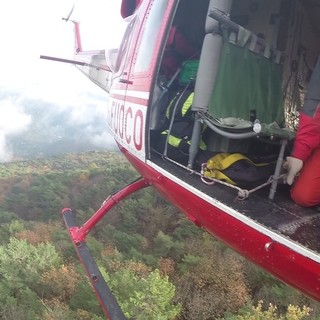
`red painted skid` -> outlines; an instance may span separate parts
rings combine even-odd
[[[126,186],[117,192],[107,198],[99,209],[80,227],[76,227],[74,226],[69,229],[72,241],[76,245],[81,242],[86,240],[86,237],[89,233],[100,220],[119,202],[133,193],[139,190],[148,186],[143,178],[136,181]],[[62,214],[72,209],[66,208],[62,209]]]
[[[320,301],[320,265],[315,261],[295,251],[281,243],[275,241],[269,237],[209,203],[175,182],[164,176],[148,165],[138,159],[122,148],[125,155],[134,167],[136,168],[149,184],[154,186],[162,195],[186,214],[189,219],[199,226],[203,227],[207,231],[250,260],[286,283],[296,288],[316,300]]]
[[[111,320],[117,320],[126,319],[122,311],[108,285],[105,281],[101,273],[86,244],[86,237],[92,229],[117,203],[139,190],[148,186],[148,185],[143,178],[140,178],[129,184],[107,198],[102,205],[81,227],[77,226],[75,216],[70,208],[64,208],[61,213],[62,215],[79,258],[95,292],[102,308],[107,318]]]

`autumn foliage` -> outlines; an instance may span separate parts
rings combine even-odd
[[[88,244],[105,278],[127,317],[134,319],[210,320],[215,319],[238,320],[274,319],[287,320],[316,319],[320,313],[318,304],[274,279],[248,262],[203,231],[197,228],[172,206],[167,203],[149,188],[138,192],[113,208],[88,236]],[[99,207],[106,197],[138,176],[121,155],[115,152],[92,152],[82,154],[20,162],[0,165],[1,192],[0,203],[0,319],[89,320],[101,320],[105,317],[80,265],[59,213],[62,207],[71,206],[75,209],[79,223],[83,223]]]

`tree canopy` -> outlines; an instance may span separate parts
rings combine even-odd
[[[103,274],[128,319],[162,319],[191,320],[222,319],[231,320],[276,319],[286,320],[317,319],[320,313],[319,304],[280,282],[252,264],[194,225],[175,208],[166,202],[149,187],[136,193],[112,209],[92,231],[87,238],[87,243]],[[0,319],[89,320],[99,320],[105,318],[79,262],[67,231],[63,225],[60,210],[64,207],[74,207],[79,224],[84,223],[108,196],[139,176],[119,152],[90,152],[51,158],[0,164]]]

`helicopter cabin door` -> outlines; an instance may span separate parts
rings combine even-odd
[[[111,108],[108,118],[108,124],[112,134],[120,146],[124,148],[133,155],[143,161],[146,159],[146,142],[147,108],[150,103],[153,87],[156,76],[159,57],[163,44],[166,30],[175,0],[152,0],[141,2],[135,12],[127,19],[129,23],[120,47],[117,60],[117,71],[114,75],[113,83],[110,93],[110,99],[109,103]]]

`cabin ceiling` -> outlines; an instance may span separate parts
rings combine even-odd
[[[308,6],[311,5],[309,6],[314,6],[319,7],[320,5],[320,0],[302,0],[302,2]]]
[[[320,0],[302,0],[302,2],[305,7],[308,18],[315,32],[320,35]]]

